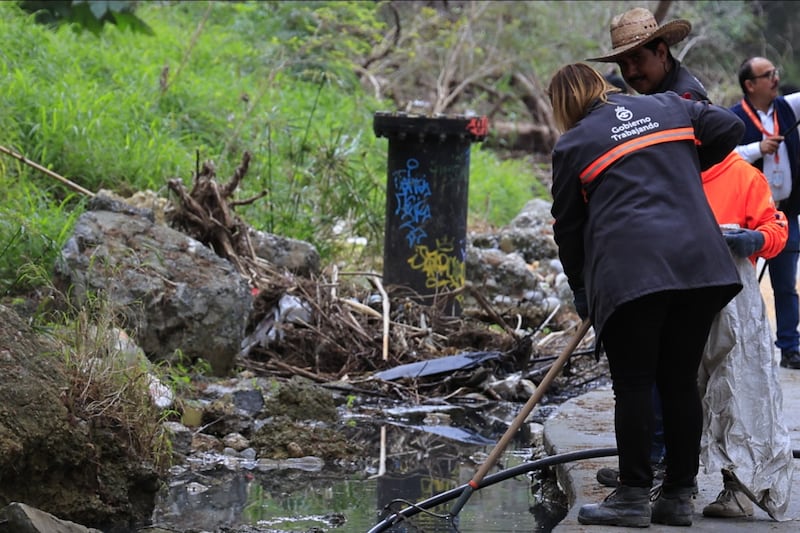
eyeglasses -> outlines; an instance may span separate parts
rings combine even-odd
[[[779,77],[779,69],[775,68],[774,68],[760,75],[754,76],[753,76],[749,79],[754,80],[761,78],[766,78],[770,80],[774,80],[777,77]]]

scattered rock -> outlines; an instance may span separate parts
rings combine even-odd
[[[249,234],[256,255],[280,268],[301,276],[310,276],[320,273],[320,255],[316,248],[309,243],[251,229]]]
[[[251,439],[251,444],[258,452],[259,458],[280,459],[296,458],[306,456],[314,456],[326,460],[338,461],[344,459],[354,459],[360,456],[363,451],[345,437],[343,433],[335,428],[319,426],[311,426],[297,422],[291,422],[284,418],[280,418],[271,421],[261,427]]]
[[[224,437],[222,442],[226,446],[231,448],[237,452],[240,452],[244,450],[249,447],[249,441],[243,436],[239,433],[230,433]]]
[[[11,533],[103,533],[100,530],[86,527],[69,521],[59,519],[54,516],[24,504],[15,502],[0,510],[0,518],[4,522],[0,526],[0,531]]]
[[[308,380],[299,376],[294,376],[288,381],[282,384],[274,396],[266,400],[265,411],[273,416],[285,416],[293,420],[315,420],[331,422],[335,421],[338,417],[334,400],[330,392]]]

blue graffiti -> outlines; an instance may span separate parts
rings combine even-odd
[[[395,189],[396,208],[394,214],[399,215],[402,222],[399,228],[407,230],[406,238],[410,248],[420,243],[428,235],[420,226],[431,218],[431,210],[427,200],[432,194],[429,184],[425,176],[415,176],[413,171],[419,167],[418,160],[411,158],[406,161],[406,168],[393,171],[392,176]]]
[[[417,227],[414,227],[412,223],[408,222],[400,225],[400,229],[407,229],[409,230],[406,235],[407,242],[410,248],[412,248],[416,245],[423,241],[427,236],[427,232],[421,228]]]

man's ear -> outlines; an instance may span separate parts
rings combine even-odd
[[[744,82],[744,86],[746,90],[747,94],[753,93],[752,92],[754,88],[754,82],[751,80],[745,80]]]
[[[656,55],[657,55],[658,59],[663,59],[669,57],[669,48],[667,44],[662,40],[658,45],[655,51]]]

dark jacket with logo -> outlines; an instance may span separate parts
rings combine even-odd
[[[737,270],[703,191],[700,172],[725,158],[738,142],[744,129],[743,122],[727,109],[685,99],[671,92],[648,96],[609,95],[609,103],[596,102],[584,118],[558,140],[553,153],[553,199],[554,233],[563,267],[572,288],[586,287],[592,323],[599,339],[606,320],[621,304],[655,292],[706,287],[730,287],[728,298],[718,303],[721,309],[741,288]]]

